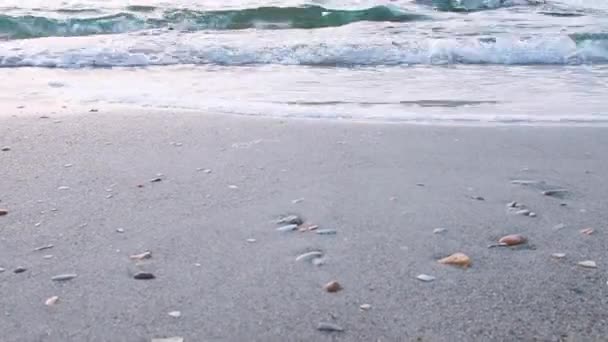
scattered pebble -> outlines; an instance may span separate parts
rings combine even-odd
[[[431,282],[435,280],[436,278],[433,276],[428,275],[424,274],[421,274],[416,277],[416,278],[424,282]]]
[[[182,337],[169,337],[167,338],[154,338],[150,341],[153,342],[184,342],[184,338]]]
[[[512,235],[503,236],[503,237],[499,239],[498,244],[491,245],[488,247],[507,246],[513,246],[525,243],[527,242],[527,239],[523,236],[519,234],[510,234]]]
[[[234,185],[229,185],[228,188],[235,190],[239,188],[238,186]]]
[[[561,259],[565,257],[567,255],[564,253],[554,253],[550,256],[554,257],[552,258]]]
[[[150,251],[146,251],[142,253],[129,256],[130,259],[137,260],[141,260],[148,259],[152,258],[152,255]]]
[[[139,280],[146,280],[155,279],[155,277],[152,273],[146,272],[136,272],[138,273],[134,274],[133,278]]]
[[[343,332],[344,330],[341,326],[331,323],[326,322],[322,322],[317,325],[317,330],[327,332]]]
[[[371,309],[372,306],[369,304],[363,304],[358,307],[362,310],[366,311]]]
[[[591,228],[584,228],[586,229],[582,229],[580,232],[585,235],[592,235],[594,232],[595,231]]]
[[[93,108],[88,111],[90,112],[98,112],[99,110],[95,108]]]
[[[150,179],[150,182],[161,182],[162,180],[162,178],[158,177]]]
[[[305,253],[304,253],[296,257],[296,261],[309,261],[313,259],[319,258],[323,256],[323,253],[320,251],[313,251]]]
[[[168,313],[168,315],[175,318],[179,318],[181,316],[181,312],[179,311],[172,311]]]
[[[1,267],[0,268],[0,273],[6,272],[5,271],[5,269]]]
[[[512,179],[511,184],[522,185],[531,185],[543,183],[541,181],[533,180],[513,180]]]
[[[442,234],[448,231],[447,230],[446,228],[437,228],[433,230],[433,234]]]
[[[44,255],[43,258],[45,259],[49,259],[53,258],[53,255],[49,254],[48,255]]]
[[[197,171],[202,172],[208,174],[212,173],[212,170],[210,169],[201,168],[197,168]]]
[[[68,186],[60,186],[56,189],[64,191],[64,190],[68,190],[71,188]]]
[[[291,201],[293,205],[294,204],[297,204],[302,202],[305,200],[302,198],[297,198],[299,199],[295,199]]]
[[[416,186],[423,187],[426,185],[422,183],[416,183]]]
[[[312,261],[313,265],[317,266],[321,266],[325,264],[325,259],[323,258],[316,258],[312,259]]]
[[[56,281],[65,281],[73,279],[77,277],[77,274],[61,274],[52,277],[51,280]]]
[[[559,204],[561,205],[560,206],[564,207],[568,205],[567,203],[563,202]]]
[[[257,240],[253,238],[250,238],[246,240],[247,242],[251,243],[255,243]]]
[[[323,235],[333,235],[337,234],[337,230],[333,229],[320,229],[316,231],[316,234]]]
[[[586,268],[597,268],[597,265],[595,261],[590,260],[586,260],[578,263],[578,265],[583,267]]]
[[[530,217],[535,217],[538,215],[534,212],[531,212],[527,215]]]
[[[49,298],[45,301],[45,305],[48,306],[52,306],[56,304],[58,302],[59,298],[58,296],[54,296]]]
[[[117,228],[116,231],[118,233],[123,233],[126,231],[122,228]]]
[[[113,196],[113,194],[109,194],[105,196],[107,200],[108,199],[111,199]]]
[[[303,219],[296,215],[289,215],[284,217],[283,217],[276,221],[277,224],[292,224],[299,225],[303,224]]]
[[[4,209],[0,209],[0,216],[4,216],[8,214],[8,210]]]
[[[28,270],[24,267],[20,266],[13,270],[15,271],[12,271],[16,274],[22,273]]]
[[[68,164],[64,164],[65,169],[66,168],[69,168],[73,166],[73,164],[69,163]]]
[[[481,196],[471,196],[471,200],[472,199],[480,201],[485,201],[485,198]]]
[[[33,250],[35,251],[40,251],[53,248],[54,246],[53,244],[49,244],[47,245],[38,247]]]
[[[568,190],[564,189],[551,189],[553,190],[548,190],[542,191],[542,195],[548,196],[551,197],[563,198],[568,192]]]
[[[342,286],[336,281],[332,281],[324,285],[324,289],[328,292],[331,293],[335,293],[341,290],[342,290]]]
[[[466,254],[458,252],[451,255],[447,257],[438,260],[439,263],[444,264],[456,266],[466,268],[470,266],[471,264],[471,260]]]
[[[5,146],[1,148],[1,151],[6,152],[11,150],[12,149],[8,146]]]
[[[319,225],[313,224],[303,224],[299,226],[298,227],[298,231],[303,232],[311,231],[315,230],[319,228]]]
[[[288,225],[282,226],[276,229],[277,231],[282,232],[287,232],[296,230],[298,226],[295,224],[292,224]]]
[[[42,223],[43,222],[38,222],[33,225],[36,227],[40,227]]]

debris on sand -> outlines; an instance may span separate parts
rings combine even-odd
[[[565,197],[568,193],[568,190],[566,189],[553,189],[549,190],[541,191],[542,195],[552,197],[560,198],[560,199]]]
[[[485,198],[481,196],[470,196],[471,199],[481,201],[485,201]]]
[[[343,289],[341,285],[336,281],[332,281],[324,285],[324,289],[328,292],[331,293],[335,293]]]
[[[288,215],[283,217],[282,217],[275,222],[278,224],[291,224],[300,225],[304,222],[302,218],[297,215]]]
[[[150,182],[154,183],[157,182],[161,182],[162,180],[162,178],[161,177],[158,177],[150,179]]]
[[[168,313],[168,315],[175,318],[179,318],[181,316],[181,312],[179,311],[172,311]]]
[[[295,199],[291,201],[293,203],[291,204],[296,204],[300,203],[304,201],[304,198],[297,198],[299,199]]]
[[[6,209],[0,209],[0,216],[4,216],[8,214],[8,210]]]
[[[597,265],[595,261],[590,260],[586,260],[578,263],[579,266],[586,268],[597,268]]]
[[[317,330],[327,332],[343,332],[344,330],[341,326],[331,323],[326,322],[322,322],[317,325]]]
[[[77,274],[61,274],[52,277],[51,280],[56,281],[67,281],[73,279],[77,277]]]
[[[53,248],[54,246],[53,244],[49,244],[47,245],[41,246],[34,249],[34,251],[40,251]]]
[[[366,311],[370,310],[372,306],[369,304],[363,304],[358,307],[362,310],[365,311]]]
[[[303,232],[311,231],[315,230],[319,228],[319,225],[307,223],[305,223],[303,224],[298,226],[298,231]]]
[[[45,301],[45,305],[48,306],[52,306],[56,304],[58,302],[59,298],[58,296],[52,296]]]
[[[566,254],[564,253],[553,253],[551,256],[556,259],[562,259],[566,257]]]
[[[134,280],[135,279],[140,280],[146,280],[155,279],[155,277],[152,273],[148,272],[138,272],[133,275]]]
[[[15,268],[13,272],[16,274],[22,273],[28,270],[24,267],[20,266],[16,268]]]
[[[580,230],[581,234],[588,235],[592,235],[594,232],[595,231],[591,228],[586,228],[584,229]]]
[[[431,282],[435,280],[436,278],[433,276],[432,276],[425,274],[421,274],[416,277],[416,278],[424,282]]]
[[[312,251],[310,252],[304,253],[297,256],[295,260],[298,261],[310,261],[317,258],[321,258],[323,255],[324,254],[320,251]]]
[[[448,231],[447,230],[446,228],[437,228],[433,230],[433,234],[442,234]]]
[[[141,260],[148,259],[152,258],[152,255],[150,251],[146,251],[142,253],[129,256],[130,259],[135,260]]]
[[[466,254],[458,252],[446,257],[439,260],[437,261],[441,264],[451,265],[460,267],[465,268],[469,267],[471,264],[471,260]]]
[[[298,225],[294,224],[292,224],[288,225],[282,226],[276,229],[277,231],[282,232],[288,232],[293,231],[297,229]]]

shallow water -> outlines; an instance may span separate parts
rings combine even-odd
[[[519,0],[331,1],[205,1],[130,1],[110,1],[4,0],[0,6],[0,73],[3,105],[54,103],[58,108],[108,104],[210,111],[256,115],[338,118],[365,120],[433,122],[467,122],[600,123],[608,120],[608,2],[588,0],[537,1]]]

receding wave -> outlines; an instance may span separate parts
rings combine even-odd
[[[545,0],[416,0],[417,3],[429,5],[440,11],[457,12],[467,12],[489,10],[521,5],[537,5],[544,4]]]
[[[390,42],[342,41],[304,42],[300,41],[286,42],[275,39],[261,41],[239,37],[221,42],[204,38],[205,34],[191,33],[159,36],[129,35],[124,39],[100,40],[95,37],[40,39],[0,43],[0,67],[20,67],[25,66],[63,68],[168,65],[190,64],[197,65],[215,64],[220,65],[260,65],[265,64],[323,66],[392,66],[420,64],[438,65],[453,64],[534,65],[567,65],[608,64],[608,35],[593,33],[547,37],[540,36],[535,38],[499,37],[492,39],[426,39]]]
[[[263,7],[239,10],[199,11],[185,9],[173,10],[165,10],[157,16],[145,15],[141,13],[155,12],[157,8],[145,6],[129,6],[127,12],[95,17],[62,19],[34,16],[16,16],[0,15],[0,35],[12,39],[60,36],[79,36],[122,33],[155,28],[173,28],[190,31],[207,30],[230,30],[254,28],[265,29],[297,28],[309,29],[341,26],[362,21],[389,22],[405,22],[424,19],[423,15],[408,13],[392,7],[380,6],[357,10],[343,10],[329,9],[319,6],[287,7]]]

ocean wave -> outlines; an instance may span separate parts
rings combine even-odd
[[[608,38],[603,34],[582,34],[566,36],[526,38],[512,37],[497,37],[490,39],[426,39],[397,42],[374,41],[348,41],[337,39],[332,41],[306,42],[294,38],[291,43],[285,43],[272,36],[265,39],[247,39],[248,36],[225,37],[221,42],[204,34],[180,34],[158,36],[128,35],[121,40],[100,40],[95,37],[61,38],[64,43],[55,38],[7,42],[0,44],[0,67],[45,67],[60,68],[111,67],[190,64],[195,65],[258,65],[263,64],[325,66],[391,66],[425,64],[433,65],[462,64],[525,65],[559,65],[608,64]]]
[[[426,16],[406,12],[390,6],[377,6],[365,9],[353,10],[345,10],[329,9],[319,6],[287,7],[264,7],[236,10],[202,11],[183,9],[164,10],[157,16],[141,14],[156,12],[157,8],[146,6],[129,6],[126,12],[94,17],[62,19],[38,16],[12,16],[0,14],[0,35],[12,39],[60,36],[79,36],[122,33],[148,29],[165,28],[193,31],[204,30],[233,30],[253,28],[264,29],[298,28],[309,29],[341,26],[362,21],[389,22],[405,22],[424,19]]]

